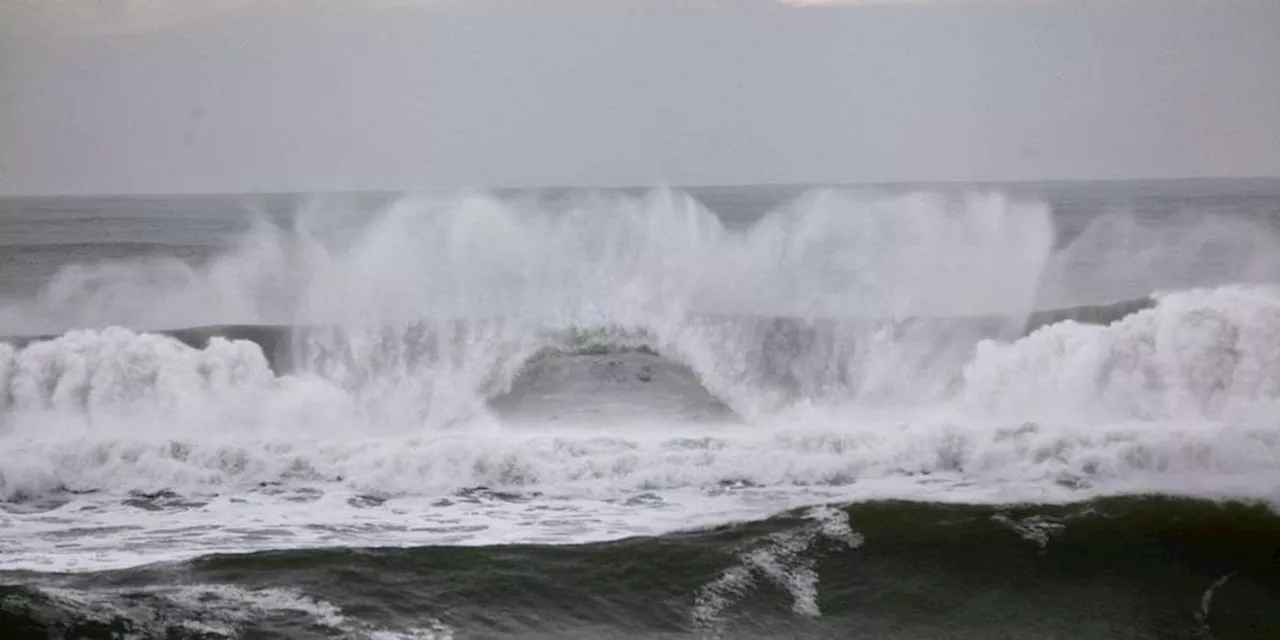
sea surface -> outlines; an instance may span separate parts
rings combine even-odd
[[[480,638],[1277,639],[1280,627],[1280,180],[828,187],[750,187],[332,194],[0,198],[0,638]]]

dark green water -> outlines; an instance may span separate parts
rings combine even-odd
[[[528,546],[290,551],[207,557],[188,562],[93,574],[7,574],[0,589],[0,636],[8,638],[606,638],[1179,639],[1264,639],[1280,637],[1280,516],[1260,506],[1160,498],[1114,498],[1067,506],[996,507],[880,502],[780,515],[771,519],[706,530],[580,546]]]

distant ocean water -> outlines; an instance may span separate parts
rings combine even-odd
[[[1020,185],[943,185],[870,189],[767,187],[385,194],[0,199],[0,374],[0,635],[5,637],[710,638],[1280,638],[1280,181],[1186,181]]]

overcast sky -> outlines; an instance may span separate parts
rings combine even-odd
[[[362,3],[333,0],[6,0],[0,10],[0,193],[64,193],[398,189],[414,187],[912,181],[1280,175],[1280,2],[1273,0],[1082,0],[865,2],[786,4],[765,0],[382,0]]]

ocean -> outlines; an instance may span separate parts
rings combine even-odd
[[[1199,180],[1159,182],[521,190],[391,193],[0,198],[0,638],[479,638],[1280,639],[1280,180]]]

